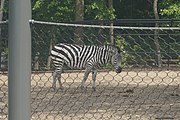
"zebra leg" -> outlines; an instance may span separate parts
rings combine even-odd
[[[58,78],[57,76],[59,84],[60,88],[59,86],[60,90],[63,90],[62,81],[61,83],[61,79],[62,69],[58,74]]]
[[[57,80],[58,80],[60,87],[61,90],[62,88],[61,77],[62,69],[57,69],[59,70],[55,70],[53,74],[53,82],[52,87],[55,92],[56,90],[56,84]]]
[[[95,68],[92,72],[92,78],[93,82],[92,83],[92,87],[93,91],[96,91],[96,85],[95,81],[96,83],[97,70]]]
[[[52,87],[55,92],[56,89],[56,84],[58,72],[55,70],[53,73],[53,80]]]
[[[86,67],[83,79],[81,83],[81,89],[84,89],[84,85],[88,77],[90,72],[91,72],[91,69],[87,68]]]

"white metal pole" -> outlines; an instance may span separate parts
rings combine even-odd
[[[8,83],[8,120],[30,120],[31,113],[30,104],[31,97],[30,96],[30,90],[31,70],[31,34],[29,21],[31,18],[31,0],[9,0],[9,14],[8,35],[8,42],[9,54]]]

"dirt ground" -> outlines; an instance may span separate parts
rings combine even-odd
[[[36,73],[32,74],[31,91],[32,101],[31,105],[32,109],[32,120],[80,120],[138,120],[178,120],[180,117],[180,71],[125,71],[117,75],[115,72],[98,72],[96,84],[97,85],[95,93],[91,87],[91,74],[86,83],[86,89],[81,91],[80,87],[80,83],[83,77],[83,73],[63,73],[62,79],[64,90],[62,91],[58,89],[55,93],[52,89],[52,73]],[[7,120],[7,75],[0,75],[0,120]],[[57,81],[57,83],[57,89],[59,86]]]

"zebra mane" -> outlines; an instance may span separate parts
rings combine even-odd
[[[112,44],[98,45],[89,45],[75,44],[63,43],[61,44],[69,45],[76,45],[81,47],[84,46],[96,46],[100,48],[105,48],[111,50],[117,50],[119,54],[120,53],[121,53],[120,47],[118,46],[112,45]],[[62,43],[58,43],[60,44]]]

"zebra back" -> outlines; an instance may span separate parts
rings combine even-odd
[[[109,62],[110,62],[111,58],[114,54],[117,49],[115,47],[107,45],[102,46],[86,45],[82,45],[64,44],[60,43],[60,44],[55,45],[53,49],[51,51],[51,57],[55,66],[58,67],[64,66],[62,65],[65,64],[71,68],[81,68],[81,69],[85,67],[88,63],[88,61],[90,65],[101,64],[99,65],[105,64]]]

